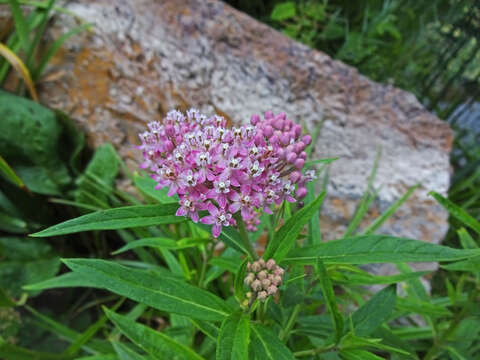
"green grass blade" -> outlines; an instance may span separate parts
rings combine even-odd
[[[369,208],[371,204],[375,199],[377,194],[376,190],[372,195],[373,186],[373,182],[375,178],[378,167],[379,162],[381,155],[381,151],[378,147],[377,151],[372,169],[368,179],[367,186],[364,194],[362,197],[355,213],[345,232],[344,237],[348,237],[352,235],[364,217]]]
[[[27,23],[23,13],[17,0],[9,0],[10,9],[15,23],[15,28],[18,35],[20,39],[21,45],[24,51],[28,52],[30,44],[29,33],[29,27]]]
[[[293,246],[305,224],[315,215],[322,204],[326,193],[322,192],[315,200],[298,211],[291,217],[286,222],[275,234],[274,238],[270,240],[266,249],[264,256],[265,259],[273,258],[278,262],[282,260]]]
[[[420,185],[419,184],[409,188],[409,190],[399,199],[392,205],[379,217],[365,229],[364,228],[363,234],[366,235],[373,233],[389,218],[393,215],[396,211],[410,196]]]
[[[48,22],[49,16],[54,4],[56,0],[48,0],[45,8],[39,11],[43,12],[40,14],[41,18],[40,23],[37,29],[35,29],[35,36],[33,41],[29,45],[26,57],[26,62],[27,68],[32,69],[32,58],[35,52],[35,50],[41,39],[43,35]],[[40,10],[35,10],[38,11]]]
[[[480,222],[474,218],[463,209],[459,206],[453,203],[449,200],[445,198],[441,195],[437,193],[432,191],[432,192],[428,193],[433,196],[449,213],[452,216],[464,224],[472,229],[480,235]]]
[[[90,28],[92,24],[83,24],[70,30],[57,39],[50,47],[40,61],[32,76],[34,81],[38,81],[48,63],[62,45],[66,41],[71,37],[82,32],[83,31]]]
[[[1,173],[10,181],[17,186],[22,188],[26,186],[23,182],[14,171],[8,164],[1,155],[0,158],[0,173]]]

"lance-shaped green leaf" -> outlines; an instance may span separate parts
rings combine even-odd
[[[341,278],[335,278],[334,280],[339,283],[354,285],[367,285],[382,284],[387,285],[396,283],[420,277],[431,273],[427,271],[422,271],[420,272],[415,272],[400,274],[384,276],[379,275],[379,276],[370,274],[366,272],[360,272],[351,274],[349,273],[343,273]]]
[[[294,360],[295,358],[288,348],[280,341],[277,335],[273,333],[270,329],[258,324],[251,324],[252,342],[252,349],[257,359],[268,360]]]
[[[126,317],[104,308],[104,310],[107,316],[125,336],[129,338],[134,343],[145,351],[155,359],[172,359],[176,358],[190,360],[203,360],[204,358],[188,347],[180,343],[161,332],[156,331],[148,327],[135,322]]]
[[[53,226],[36,233],[29,235],[36,237],[44,237],[55,236],[93,230],[111,230],[158,225],[163,224],[177,223],[185,221],[184,217],[174,216],[178,208],[178,204],[164,204],[162,205],[152,205],[130,206],[99,211],[75,218]]]
[[[284,258],[293,246],[305,224],[309,221],[312,216],[316,214],[322,203],[325,196],[325,192],[322,192],[316,199],[297,212],[291,217],[285,223],[276,233],[273,239],[269,242],[266,250],[264,256],[265,259],[273,258],[278,262]]]
[[[320,259],[316,265],[316,270],[318,275],[318,279],[325,299],[326,304],[334,326],[335,332],[335,340],[337,344],[339,342],[343,332],[343,318],[338,309],[338,308],[333,287],[327,272],[323,263]]]
[[[480,256],[477,256],[472,258],[461,261],[443,265],[441,267],[450,271],[459,271],[476,272],[480,272]]]
[[[89,284],[93,283],[95,287],[103,288],[136,301],[150,306],[159,310],[184,315],[203,320],[220,321],[231,314],[231,308],[223,300],[211,293],[186,283],[182,281],[164,277],[151,272],[126,267],[113,262],[93,259],[64,259],[63,261],[73,272],[83,276]]]
[[[178,250],[193,247],[204,244],[211,240],[207,238],[184,238],[177,241],[169,238],[153,237],[151,238],[145,238],[133,241],[129,243],[112,253],[114,255],[133,249],[143,247],[151,247],[163,249]]]
[[[352,319],[355,335],[363,337],[368,336],[372,333],[382,324],[387,320],[392,313],[394,309],[396,301],[396,285],[390,285],[377,293],[364,304],[356,311],[352,314]]]
[[[134,182],[136,186],[140,191],[143,194],[157,201],[162,204],[173,203],[178,203],[179,199],[177,194],[170,197],[168,195],[168,186],[161,189],[155,189],[157,182],[149,177],[147,176],[141,176],[135,173],[134,178]]]
[[[89,282],[85,277],[80,274],[69,272],[56,277],[52,278],[36,283],[23,286],[23,290],[36,291],[57,288],[83,287],[95,287],[95,282]]]
[[[322,260],[325,263],[352,264],[417,262],[455,261],[480,255],[480,249],[470,250],[461,250],[411,239],[394,237],[386,235],[368,235],[362,236],[347,238],[292,250],[283,261],[286,263],[309,264],[315,264],[318,259]]]
[[[226,318],[222,324],[217,342],[216,355],[216,360],[248,360],[248,353],[250,338],[250,324],[248,316],[239,312],[237,312]]]
[[[231,227],[223,227],[221,232],[219,236],[219,240],[223,241],[227,246],[232,248],[238,251],[248,255],[248,251],[245,247],[238,231]],[[202,229],[211,233],[211,225],[202,224],[197,222],[196,226]]]
[[[449,200],[445,198],[441,195],[433,191],[428,194],[431,195],[448,211],[450,215],[454,217],[467,226],[471,228],[480,234],[480,222],[475,219],[474,217],[469,214],[463,209]]]
[[[366,350],[358,349],[347,349],[345,350],[341,350],[340,353],[341,354],[341,358],[345,360],[381,360],[385,359],[373,353]]]
[[[114,349],[118,356],[119,360],[146,360],[146,358],[141,355],[137,353],[125,344],[120,342],[114,341],[112,341],[112,345]]]

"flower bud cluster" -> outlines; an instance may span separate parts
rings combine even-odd
[[[178,193],[180,205],[177,216],[188,216],[195,222],[199,221],[198,210],[208,210],[209,215],[199,220],[203,223],[213,225],[212,230],[214,237],[218,237],[223,226],[237,225],[232,215],[239,212],[249,231],[255,231],[262,211],[272,214],[270,206],[284,201],[295,202],[294,196],[302,199],[307,193],[305,184],[316,177],[313,171],[302,172],[307,155],[304,148],[312,141],[309,135],[302,136],[302,127],[286,118],[285,112],[275,115],[270,111],[265,113],[264,120],[257,115],[253,115],[249,125],[229,128],[224,118],[220,116],[207,117],[194,108],[184,114],[175,110],[170,111],[162,122],[152,122],[148,124],[149,130],[140,135],[141,143],[140,147],[145,160],[140,167],[147,168],[153,173],[152,178],[158,182],[157,189],[169,186],[169,197]]]
[[[247,298],[254,299],[256,298],[263,302],[267,299],[268,296],[276,294],[280,285],[282,284],[282,278],[285,270],[278,266],[273,259],[269,259],[266,263],[262,258],[252,263],[247,263],[247,274],[244,281],[245,283],[252,291],[247,293]]]

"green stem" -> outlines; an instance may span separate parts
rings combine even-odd
[[[258,256],[249,239],[248,235],[246,231],[245,225],[241,217],[238,213],[234,215],[241,238],[246,249],[250,256],[253,260],[257,260]]]
[[[301,304],[296,304],[289,318],[286,326],[284,330],[282,330],[279,337],[281,341],[285,342],[289,338],[291,330],[292,330],[294,326],[299,313],[301,309]]]
[[[202,247],[202,264],[200,273],[198,286],[202,288],[204,287],[204,282],[207,266],[213,251],[213,242],[206,245],[206,250],[205,247]]]
[[[321,353],[327,352],[333,350],[335,347],[334,343],[326,346],[317,348],[315,349],[307,350],[296,352],[293,355],[296,357],[301,357],[310,356]]]

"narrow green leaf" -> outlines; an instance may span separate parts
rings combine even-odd
[[[156,181],[147,176],[140,176],[137,172],[134,176],[134,183],[141,193],[163,204],[172,203],[178,203],[179,199],[177,194],[170,197],[168,195],[168,189],[167,187],[160,189],[156,190],[155,187],[158,183]]]
[[[94,283],[96,287],[100,287],[139,302],[143,303],[159,310],[184,315],[203,320],[218,321],[222,320],[231,313],[230,307],[221,299],[213,294],[178,280],[163,277],[151,272],[125,267],[109,261],[90,259],[64,259],[63,262],[73,271],[87,279],[88,283]]]
[[[319,258],[325,263],[352,264],[415,262],[455,261],[480,255],[480,250],[461,250],[433,244],[421,241],[384,235],[367,235],[341,239],[312,246],[309,246],[292,250],[284,260],[285,263],[308,264],[314,265]]]
[[[373,233],[389,218],[393,215],[396,211],[410,196],[420,185],[419,184],[409,188],[409,190],[399,199],[393,204],[380,216],[363,231],[363,234],[366,235]]]
[[[377,339],[357,337],[357,336],[351,334],[347,334],[342,340],[340,346],[341,350],[354,349],[373,348],[386,351],[395,352],[404,355],[410,355],[409,352],[387,345],[382,344],[379,342],[383,339]]]
[[[40,22],[38,26],[35,30],[35,36],[33,40],[29,43],[29,47],[28,51],[26,55],[26,64],[28,68],[31,68],[32,58],[34,54],[36,48],[42,38],[50,16],[50,12],[56,0],[47,0],[46,8],[42,11],[38,11],[40,18]],[[33,30],[31,27],[29,31]]]
[[[115,341],[111,341],[112,345],[120,360],[145,360],[145,358],[141,355],[132,350],[131,348],[120,342]]]
[[[39,64],[35,70],[32,75],[34,81],[37,81],[43,73],[44,70],[50,60],[60,48],[63,44],[66,41],[73,36],[82,32],[88,29],[93,25],[89,24],[82,24],[70,30],[58,38],[56,40],[45,53],[42,57]]]
[[[286,222],[275,234],[274,238],[269,242],[266,250],[264,256],[265,259],[274,258],[278,263],[282,260],[293,246],[305,224],[309,221],[312,216],[317,213],[318,210],[322,203],[326,193],[322,192],[315,200],[298,211],[291,217]]]
[[[172,239],[166,238],[155,237],[151,238],[147,238],[136,240],[127,244],[111,254],[116,255],[122,253],[129,250],[141,247],[151,247],[164,249],[177,250],[193,247],[204,244],[211,240],[207,238],[184,238],[177,241]]]
[[[195,319],[190,319],[190,320],[194,325],[196,327],[202,332],[210,338],[215,341],[217,341],[217,340],[220,330],[218,327],[209,322]]]
[[[378,356],[366,350],[356,349],[347,349],[345,350],[341,350],[340,353],[342,357],[342,359],[347,360],[384,360],[384,358]]]
[[[245,247],[238,231],[231,227],[223,227],[218,239],[224,242],[227,246],[232,248],[247,255],[249,255],[248,251]],[[211,234],[211,225],[202,224],[198,222],[195,226]]]
[[[464,249],[476,249],[479,247],[475,241],[470,235],[466,229],[462,227],[463,228],[458,229],[457,232],[461,244]]]
[[[398,298],[396,304],[396,308],[401,311],[410,313],[414,313],[419,314],[423,316],[448,316],[452,313],[443,305],[439,305],[431,303],[431,301],[423,301],[418,299],[410,298]]]
[[[238,312],[231,315],[223,321],[220,331],[217,343],[216,356],[216,360],[248,360],[248,353],[250,338],[250,321],[247,315]]]
[[[377,293],[356,311],[352,314],[352,320],[354,328],[354,332],[356,336],[368,336],[387,320],[393,311],[396,303],[396,285],[390,285]]]
[[[14,171],[3,158],[4,157],[0,156],[0,173],[1,173],[10,181],[14,184],[19,187],[23,187],[25,186],[23,182]]]
[[[334,326],[335,332],[335,342],[338,343],[339,342],[343,332],[343,318],[338,309],[338,308],[333,287],[324,265],[322,261],[319,259],[316,265],[316,269],[318,276],[319,281],[326,304]]]
[[[27,23],[23,13],[17,0],[9,0],[10,7],[13,17],[15,24],[15,29],[20,39],[21,45],[24,51],[28,53],[30,41],[29,36],[29,27]]]
[[[268,360],[294,360],[295,358],[288,348],[279,340],[277,335],[272,332],[272,330],[262,325],[251,323],[252,343],[252,349],[257,359]]]
[[[37,291],[58,288],[83,287],[95,287],[95,282],[88,282],[88,280],[82,276],[76,273],[71,272],[71,273],[62,274],[62,275],[36,283],[23,286],[23,289],[29,291]]]
[[[392,284],[420,277],[431,273],[427,271],[423,271],[421,272],[415,272],[385,276],[378,275],[373,275],[368,273],[344,274],[345,278],[343,279],[334,279],[338,282],[353,285],[363,285],[386,284],[384,285]]]
[[[111,230],[149,226],[164,224],[176,223],[185,221],[184,217],[174,216],[178,208],[178,204],[165,204],[163,205],[150,205],[130,206],[104,210],[91,213],[64,222],[30,235],[34,237],[44,237],[55,236],[93,230]]]
[[[344,237],[348,237],[352,235],[359,225],[370,207],[371,203],[375,200],[378,190],[373,192],[373,182],[375,178],[378,167],[379,162],[381,155],[381,151],[380,146],[377,150],[372,169],[367,182],[367,187],[348,226],[345,232]]]
[[[480,272],[480,256],[476,256],[462,261],[441,265],[442,268],[451,271],[459,271],[476,272]]]
[[[329,164],[339,159],[338,157],[333,157],[335,158],[329,158],[312,160],[305,162],[304,166],[307,167],[309,167],[313,165],[321,163],[324,164]]]
[[[450,215],[454,217],[467,226],[474,230],[480,235],[480,223],[463,209],[441,195],[437,193],[432,191],[432,192],[428,193],[433,196],[449,213]]]
[[[93,338],[98,331],[100,331],[107,321],[107,317],[103,314],[97,321],[92,324],[62,353],[67,356],[71,356],[76,355],[83,346]],[[120,298],[112,308],[112,310],[116,310],[124,302],[125,298]]]
[[[148,327],[135,322],[126,317],[104,308],[104,310],[108,318],[118,327],[120,331],[134,343],[156,359],[161,359],[178,357],[182,359],[203,360],[204,358],[197,354],[191,349],[166,335],[161,332],[156,331]]]

